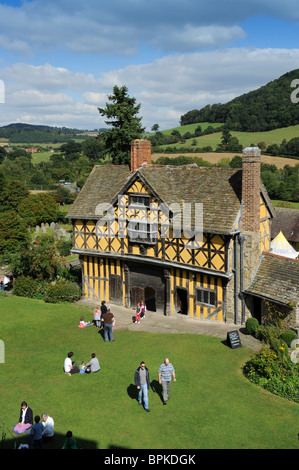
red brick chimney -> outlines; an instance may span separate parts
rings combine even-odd
[[[132,141],[131,148],[131,169],[132,173],[133,173],[145,163],[147,164],[151,164],[151,143],[149,140],[143,139],[137,139]]]
[[[243,160],[242,183],[242,212],[241,227],[242,231],[247,231],[257,233],[260,231],[260,195],[261,173],[261,150],[257,147],[248,147],[243,150]]]

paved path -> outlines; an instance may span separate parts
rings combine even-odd
[[[227,332],[238,330],[242,345],[254,350],[259,350],[261,347],[261,342],[253,337],[246,334],[244,326],[213,321],[202,320],[182,315],[165,316],[154,312],[146,312],[146,318],[140,321],[140,325],[132,322],[132,317],[134,314],[134,309],[128,309],[124,307],[110,303],[111,310],[115,316],[116,324],[114,328],[115,331],[128,329],[128,330],[152,332],[153,333],[192,334],[207,335],[222,338],[226,340],[227,336]],[[86,308],[93,316],[93,311],[98,302],[87,299],[81,299],[75,305]]]

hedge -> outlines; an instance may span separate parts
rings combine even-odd
[[[14,280],[14,288],[13,293],[18,296],[40,299],[50,303],[56,303],[65,301],[68,302],[72,302],[80,299],[81,295],[81,289],[79,285],[74,282],[64,279],[57,280],[54,284],[47,281],[38,280],[28,276],[20,276]]]

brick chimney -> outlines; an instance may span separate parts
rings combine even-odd
[[[257,147],[248,147],[243,150],[242,181],[242,214],[241,225],[242,231],[257,233],[260,231],[260,192],[261,170],[261,150]]]
[[[146,164],[151,164],[151,143],[149,140],[143,139],[137,139],[132,141],[131,148],[131,172],[133,173],[145,163]]]

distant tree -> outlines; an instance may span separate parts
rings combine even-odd
[[[263,141],[259,141],[261,142],[258,142],[257,146],[259,147],[262,152],[265,151],[267,146],[265,142]]]
[[[233,157],[230,162],[229,166],[232,168],[242,168],[242,157],[237,155]]]
[[[73,203],[75,198],[75,194],[70,192],[70,190],[66,188],[62,187],[59,186],[53,194],[53,196],[55,199],[56,203],[63,204],[71,204]]]
[[[231,137],[226,148],[227,151],[230,152],[241,152],[242,150],[242,146],[243,145],[239,144],[239,139],[238,141],[237,137]]]
[[[10,180],[12,181],[7,181],[1,192],[0,188],[0,212],[10,211],[12,210],[16,210],[21,201],[29,195],[29,191],[23,182],[15,180]]]
[[[230,131],[228,127],[224,127],[223,131],[222,132],[221,142],[221,146],[223,146],[224,150],[226,150],[231,138],[232,138]]]
[[[159,128],[159,124],[154,124],[151,129],[153,132],[158,132]]]
[[[286,152],[290,155],[295,156],[299,156],[299,137],[294,137],[296,138],[292,138],[286,145]]]
[[[26,152],[26,150],[20,148],[16,148],[11,152],[9,152],[7,156],[8,156],[9,160],[15,160],[16,158],[23,157],[28,158],[28,160],[30,160],[32,159],[32,155],[30,152]]]
[[[199,126],[195,129],[194,134],[196,137],[203,135],[202,134],[202,130],[201,126]]]
[[[84,155],[88,157],[90,161],[94,162],[100,159],[103,159],[105,155],[104,154],[105,147],[103,143],[99,139],[94,137],[90,137],[85,140],[82,144],[82,150]]]
[[[49,193],[41,193],[37,194],[30,194],[25,198],[21,202],[18,207],[18,212],[21,217],[26,221],[28,225],[37,225],[43,223],[55,221],[57,220],[57,208],[55,200]]]
[[[109,103],[108,101],[105,108],[98,108],[99,112],[102,116],[106,116],[107,120],[104,122],[113,128],[100,135],[100,139],[104,140],[106,150],[111,158],[114,164],[128,163],[130,158],[130,152],[132,140],[140,138],[145,129],[141,127],[141,119],[143,118],[137,116],[140,110],[140,104],[136,105],[136,99],[129,97],[127,87],[125,86],[119,87],[114,85],[113,94],[108,96]]]
[[[82,144],[77,142],[71,141],[61,145],[60,150],[67,155],[69,155],[75,153],[81,153],[82,149]]]
[[[0,213],[0,254],[9,253],[16,253],[26,248],[29,242],[29,237],[26,222],[20,217],[18,215],[16,211],[6,211]]]
[[[0,147],[0,164],[1,164],[7,155],[7,154],[6,150],[2,147]]]

